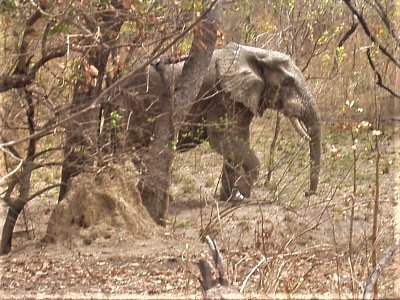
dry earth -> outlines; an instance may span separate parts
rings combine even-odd
[[[319,195],[305,198],[302,192],[307,187],[307,146],[288,130],[284,122],[284,133],[278,143],[272,183],[266,183],[266,165],[263,165],[262,173],[251,199],[237,203],[217,203],[214,196],[222,161],[205,144],[193,151],[179,155],[174,164],[173,186],[170,191],[174,198],[171,205],[169,222],[167,228],[142,228],[130,234],[123,222],[108,221],[109,235],[95,234],[80,230],[56,244],[42,244],[57,194],[50,194],[29,204],[25,214],[18,222],[12,253],[0,258],[0,298],[94,299],[187,298],[201,299],[200,287],[196,263],[201,256],[208,255],[208,248],[199,240],[200,233],[207,231],[215,236],[225,258],[230,281],[238,287],[244,286],[244,292],[251,298],[319,298],[357,298],[361,295],[365,281],[371,271],[371,236],[375,170],[374,165],[375,153],[370,149],[373,139],[368,133],[360,142],[357,164],[357,192],[353,196],[353,163],[351,146],[347,134],[325,133],[323,169]],[[380,257],[393,241],[393,208],[397,206],[399,198],[394,186],[399,159],[399,150],[395,148],[393,131],[388,131],[382,146],[379,232],[377,250]],[[382,273],[379,282],[379,297],[396,297],[394,290],[396,267],[390,263]],[[267,162],[271,135],[262,132],[257,122],[253,128],[253,143],[262,161]],[[353,234],[350,240],[350,219],[353,219]],[[350,217],[354,206],[354,218]],[[269,127],[274,123],[267,120]]]

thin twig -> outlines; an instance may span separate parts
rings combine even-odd
[[[389,52],[388,47],[383,45],[379,39],[372,33],[363,15],[357,9],[352,3],[351,0],[343,0],[343,1],[348,7],[352,13],[356,16],[362,27],[365,33],[370,40],[377,45],[380,51],[398,67],[400,67],[400,60],[396,58],[393,54],[393,53]]]
[[[240,289],[240,293],[243,293],[248,281],[253,274],[261,265],[263,263],[266,261],[266,257],[263,255],[262,259],[258,262],[256,266],[254,267],[253,268],[250,272],[246,277]]]
[[[376,78],[376,84],[388,92],[393,96],[397,98],[400,98],[400,94],[397,93],[393,90],[384,84],[383,81],[381,74],[378,71],[373,61],[371,53],[371,48],[368,48],[366,52],[367,57],[371,68],[375,74]]]
[[[2,185],[5,180],[9,177],[11,176],[18,171],[21,167],[24,161],[22,160],[21,160],[15,169],[0,179],[0,185]]]
[[[397,237],[394,242],[385,253],[383,256],[376,265],[374,269],[368,278],[367,282],[366,283],[362,299],[366,300],[373,299],[374,299],[374,286],[375,286],[379,276],[382,271],[394,254],[396,250],[400,247],[400,237]]]

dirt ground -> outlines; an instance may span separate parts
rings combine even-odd
[[[66,240],[58,244],[41,244],[57,194],[50,194],[29,204],[25,214],[18,220],[12,252],[0,258],[0,298],[27,299],[31,298],[56,299],[111,299],[174,298],[201,299],[200,285],[197,279],[199,273],[196,265],[200,257],[209,255],[206,245],[200,241],[199,236],[205,230],[215,236],[224,258],[230,282],[239,288],[250,298],[359,298],[371,269],[373,203],[375,187],[375,153],[373,149],[373,137],[367,133],[360,139],[357,160],[356,193],[354,194],[353,171],[354,162],[352,146],[346,133],[337,134],[332,131],[325,131],[323,164],[319,194],[308,198],[302,195],[308,184],[307,144],[299,139],[283,123],[284,131],[278,143],[271,183],[266,180],[271,134],[263,132],[260,122],[253,126],[253,144],[263,164],[260,179],[256,184],[251,199],[236,203],[217,203],[215,193],[221,167],[221,159],[204,144],[192,151],[178,155],[174,162],[173,183],[170,192],[173,197],[167,227],[157,229],[157,234],[133,239],[121,235],[112,239],[99,238],[87,245]],[[393,130],[388,130],[381,145],[380,174],[380,195],[378,241],[376,247],[379,258],[390,245],[394,238],[393,209],[398,203],[398,192],[394,186],[400,156]],[[379,297],[395,298],[396,267],[390,263],[382,273],[379,282]],[[267,120],[267,126],[273,126],[273,120]],[[0,221],[3,225],[5,208]]]

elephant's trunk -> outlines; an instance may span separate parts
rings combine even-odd
[[[321,129],[320,118],[318,110],[315,102],[310,95],[306,95],[312,101],[307,101],[308,105],[306,112],[301,119],[305,126],[308,134],[310,138],[309,144],[310,150],[310,188],[306,195],[309,196],[316,193],[319,181],[320,168],[321,156]]]

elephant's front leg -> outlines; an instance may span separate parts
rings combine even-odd
[[[237,173],[234,168],[233,168],[231,163],[224,161],[221,174],[221,182],[220,195],[219,200],[224,202],[230,200],[236,193],[235,185],[237,178]]]
[[[232,196],[234,196],[237,190],[246,198],[250,197],[252,185],[258,176],[260,162],[250,146],[249,139],[249,127],[253,116],[251,112],[243,108],[235,106],[233,111],[227,111],[224,106],[216,104],[213,110],[212,108],[206,117],[209,125],[208,130],[208,135],[210,144],[213,149],[224,157],[224,163],[222,171],[221,188],[220,200],[226,201]]]
[[[224,161],[221,173],[221,182],[220,195],[219,200],[224,202],[229,200],[236,195],[237,191],[246,198],[250,197],[251,192],[251,188],[255,179],[258,177],[258,165],[256,160],[253,168],[247,175],[242,165],[234,167],[235,163]]]
[[[231,180],[229,186],[233,186],[237,188],[237,189],[243,197],[248,198],[250,197],[252,187],[259,174],[259,168],[260,164],[259,160],[252,149],[250,147],[249,141],[237,139],[235,137],[231,137],[228,139],[235,139],[228,147],[229,151],[224,156],[225,160],[228,159],[233,162],[233,167],[234,175],[229,176],[228,180]],[[235,189],[231,192],[235,193]],[[225,172],[222,177],[227,173]],[[223,183],[226,180],[222,180]]]

